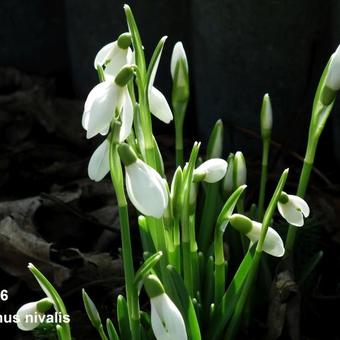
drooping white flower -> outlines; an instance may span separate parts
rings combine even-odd
[[[129,46],[131,43],[131,38],[129,33],[123,33],[118,39],[118,40],[110,43],[101,48],[97,54],[94,61],[94,66],[97,70],[98,65],[104,69],[105,80],[114,80],[114,79],[124,65],[132,63],[132,52]]]
[[[225,160],[217,158],[213,158],[203,163],[197,168],[194,171],[194,176],[202,178],[202,180],[209,183],[213,183],[217,182],[222,179],[225,175],[227,170],[228,163]]]
[[[152,114],[165,123],[169,123],[173,118],[171,110],[167,101],[165,97],[158,89],[154,87],[154,82],[161,56],[162,50],[158,56],[153,69],[151,73],[150,80],[148,88],[148,93],[149,107]],[[166,40],[166,36],[161,39]]]
[[[169,195],[164,180],[156,170],[139,159],[137,157],[131,148],[126,144],[122,144],[119,148],[120,157],[125,166],[126,174],[125,178],[127,193],[133,205],[143,214],[147,216],[152,216],[156,218],[160,218],[163,216],[164,212],[168,205]]]
[[[151,325],[155,336],[157,340],[188,340],[185,324],[182,315],[176,306],[165,292],[161,283],[155,275],[150,275],[145,279],[144,284],[145,288],[150,298],[151,310]]]
[[[49,299],[46,298],[39,301],[27,303],[20,307],[16,314],[17,326],[20,330],[26,331],[30,331],[34,329],[40,325],[43,319],[44,314],[47,310],[51,308],[53,304]]]
[[[258,222],[254,221],[243,215],[239,214],[233,214],[229,219],[232,226],[239,231],[248,237],[251,242],[255,243],[259,241],[262,228],[262,224]],[[273,256],[277,257],[281,257],[284,255],[285,251],[283,242],[280,236],[273,228],[269,227],[267,230],[266,236],[263,245],[263,251]]]
[[[110,145],[109,140],[105,139],[94,152],[91,157],[88,166],[88,174],[90,179],[95,181],[97,182],[103,179],[110,170],[109,157],[109,153]]]
[[[124,140],[128,136],[131,130],[133,119],[133,107],[130,96],[127,89],[126,84],[117,84],[116,81],[107,80],[100,83],[91,90],[86,100],[84,107],[84,111],[82,119],[82,126],[87,132],[87,138],[91,138],[99,133],[104,135],[108,133],[111,122],[115,115],[120,114],[120,119],[122,124],[120,136],[120,140]],[[128,67],[121,69],[121,72],[132,72]]]
[[[282,192],[280,199],[278,203],[278,209],[282,217],[290,224],[298,227],[303,226],[304,222],[304,218],[308,217],[310,213],[309,207],[305,200],[297,196],[293,195],[289,195],[284,192]]]

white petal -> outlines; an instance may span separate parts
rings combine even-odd
[[[301,212],[297,210],[295,205],[289,200],[287,203],[284,203],[278,202],[278,209],[282,217],[289,223],[295,226],[303,226],[304,222],[303,216],[302,212]]]
[[[83,116],[83,125],[87,130],[87,138],[91,138],[97,134],[107,130],[110,123],[114,116],[114,113],[116,108],[120,109],[122,105],[122,99],[124,101],[125,89],[120,87],[109,81],[105,81],[100,83],[93,88],[86,99]]]
[[[24,305],[18,310],[16,314],[17,316],[17,327],[22,330],[25,331],[30,331],[37,327],[41,323],[39,320],[38,315],[43,316],[44,314],[37,311],[37,304],[36,302],[32,302]]]
[[[126,49],[122,49],[118,47],[118,44],[112,51],[110,61],[106,66],[105,71],[104,69],[105,76],[110,76],[114,78],[115,78],[124,65],[128,64],[128,61],[131,60],[131,53],[132,53],[130,48]]]
[[[91,179],[97,182],[103,179],[110,170],[109,157],[109,149],[110,147],[109,142],[106,138],[94,152],[89,162],[88,169],[88,174],[90,178]]]
[[[125,103],[122,110],[121,115],[121,121],[122,123],[120,131],[119,138],[120,142],[123,142],[130,134],[132,128],[134,113],[133,106],[130,95],[126,93],[125,99]]]
[[[173,118],[173,116],[170,108],[166,99],[162,93],[154,87],[152,87],[149,92],[149,104],[151,113],[157,117],[157,118],[166,123],[169,123]]]
[[[281,257],[283,256],[285,251],[283,242],[280,236],[273,228],[269,227],[267,231],[266,237],[263,246],[263,251],[264,251],[269,254],[276,257]],[[253,243],[257,242],[259,240],[262,227],[262,224],[257,222],[253,221],[253,226],[252,230],[248,233],[246,235]]]
[[[331,57],[331,61],[329,67],[329,71],[327,77],[324,84],[335,91],[338,91],[340,88],[340,44],[337,49],[333,54]]]
[[[128,196],[135,207],[142,213],[147,216],[152,216],[157,218],[161,218],[168,204],[168,195],[162,179],[158,172],[140,160],[137,160],[136,162],[126,167],[126,185]]]
[[[195,168],[195,172],[199,173],[201,172],[205,172],[206,174],[204,178],[204,181],[210,183],[214,183],[220,180],[225,176],[227,169],[228,164],[225,160],[217,158],[215,158],[207,161],[203,163],[196,169]]]
[[[308,205],[305,200],[298,196],[292,195],[288,195],[289,199],[297,208],[301,210],[301,211],[304,216],[304,217],[308,217],[310,213],[310,209]]]
[[[187,340],[187,335],[185,326],[183,318],[175,304],[171,300],[164,292],[163,294],[151,299],[151,316],[152,328],[157,340],[175,339],[178,340]]]
[[[116,46],[117,46],[117,42],[112,42],[108,44],[107,44],[103,47],[100,49],[95,58],[94,63],[94,68],[97,69],[97,65],[103,66],[104,65],[106,61],[110,59],[111,52],[115,45]]]

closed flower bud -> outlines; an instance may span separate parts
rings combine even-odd
[[[237,188],[242,185],[246,184],[247,176],[247,172],[245,159],[242,152],[238,151],[236,153],[234,157],[233,170],[233,180],[235,187],[236,188]]]
[[[215,124],[213,129],[210,135],[207,148],[207,157],[208,159],[213,158],[218,158],[222,157],[223,145],[223,134],[224,130],[223,127],[223,123],[221,119],[219,119]]]
[[[127,193],[132,203],[138,211],[147,216],[152,216],[156,218],[160,218],[163,216],[164,212],[168,205],[168,193],[163,179],[157,171],[139,159],[137,157],[133,150],[127,144],[123,144],[118,148],[120,157],[125,166],[126,174],[126,185]]]
[[[252,243],[255,243],[259,241],[262,228],[262,224],[252,220],[247,217],[243,215],[237,214],[233,214],[230,218],[230,223],[232,226],[243,234],[247,236]],[[263,244],[263,251],[273,256],[278,257],[282,257],[285,251],[284,247],[283,242],[280,236],[273,228],[269,227]]]
[[[232,193],[233,189],[234,189],[233,176],[233,170],[234,164],[233,166],[234,160],[234,154],[231,153],[228,157],[227,161],[228,165],[226,174],[223,181],[223,188],[224,192],[228,194]]]
[[[335,98],[336,93],[340,88],[340,44],[332,55],[329,63],[328,70],[322,91],[321,100],[324,105],[330,105]]]
[[[261,118],[260,116],[261,124],[261,130],[262,138],[269,138],[271,134],[273,120],[272,113],[272,108],[270,98],[268,94],[265,94],[263,98],[261,112]]]
[[[18,328],[24,331],[30,331],[34,329],[40,325],[41,319],[46,311],[48,311],[54,304],[47,298],[46,298],[39,301],[28,303],[19,308],[16,314],[17,324]]]
[[[217,158],[213,159],[211,159],[202,163],[199,167],[194,170],[194,181],[198,181],[202,180],[209,183],[213,183],[217,182],[223,178],[225,176],[227,169],[228,164],[225,160]]]
[[[297,196],[293,195],[289,195],[284,192],[282,192],[280,199],[278,203],[278,209],[282,217],[290,224],[298,227],[303,226],[304,222],[304,218],[308,217],[310,213],[309,207],[305,200]]]
[[[161,283],[155,275],[150,275],[145,279],[144,284],[145,288],[150,298],[151,310],[151,323],[152,329],[157,340],[165,340],[169,339],[184,340],[188,340],[185,324],[182,316],[175,304],[172,301],[165,292]]]

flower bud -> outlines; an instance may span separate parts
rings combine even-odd
[[[124,50],[128,49],[130,46],[132,42],[131,38],[131,34],[128,32],[124,32],[126,33],[123,33],[118,37],[117,42],[118,47]]]
[[[223,145],[223,123],[221,119],[219,119],[215,124],[213,129],[210,135],[207,148],[207,157],[208,159],[213,158],[218,158],[222,157]]]
[[[228,157],[227,161],[228,165],[226,174],[223,181],[223,189],[225,193],[230,194],[232,193],[234,188],[233,177],[233,172],[234,164],[233,166],[234,160],[234,154],[231,153]]]
[[[261,130],[262,138],[270,138],[272,127],[273,118],[272,115],[272,108],[270,98],[268,94],[265,94],[263,98],[261,110],[261,118],[260,116],[261,124]]]
[[[90,321],[94,328],[99,329],[101,325],[102,325],[100,316],[98,311],[94,303],[90,297],[88,295],[84,289],[82,289],[82,296],[85,309]]]
[[[246,164],[245,159],[242,152],[238,151],[236,153],[234,157],[233,170],[233,180],[235,187],[236,188],[237,188],[242,185],[246,184],[247,174]]]
[[[337,92],[340,88],[340,44],[335,52],[331,56],[326,77],[322,91],[321,96],[321,100],[324,105],[330,105],[334,100]]]
[[[171,197],[173,208],[173,213],[176,218],[179,219],[181,215],[182,207],[182,185],[183,175],[181,167],[180,166],[176,169],[171,185]]]
[[[126,86],[130,79],[133,77],[134,73],[134,67],[130,65],[127,65],[123,66],[115,78],[115,82],[118,86],[122,87]]]

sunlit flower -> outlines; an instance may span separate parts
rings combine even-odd
[[[107,80],[98,84],[92,89],[87,98],[84,107],[84,111],[82,119],[82,124],[84,129],[87,130],[87,138],[91,138],[99,133],[104,135],[108,133],[110,124],[114,117],[118,115],[120,118],[122,126],[121,125],[120,139],[123,140],[127,138],[131,130],[133,119],[133,107],[130,96],[127,89],[126,84],[117,85],[116,81]],[[133,72],[126,67],[121,70],[121,72]]]
[[[310,213],[309,207],[305,200],[297,196],[293,195],[289,195],[284,192],[282,192],[280,199],[278,203],[278,209],[282,217],[290,224],[298,227],[303,226],[304,222],[304,218],[308,217]]]
[[[164,289],[158,278],[154,275],[149,275],[145,280],[144,284],[150,298],[151,310],[151,325],[155,336],[157,340],[188,340],[185,324],[182,315],[176,306],[164,291]]]
[[[126,182],[126,187],[128,196],[135,207],[138,210],[143,214],[147,216],[152,216],[156,218],[160,218],[163,216],[164,212],[168,205],[169,194],[166,187],[165,181],[156,170],[139,159],[137,157],[131,148],[126,144],[122,144],[119,148],[120,157],[125,166],[126,174],[125,178]]]
[[[228,163],[225,160],[217,158],[215,158],[204,162],[198,167],[194,170],[194,176],[204,181],[209,183],[213,183],[217,182],[222,179],[225,175],[227,170]]]
[[[258,222],[254,221],[243,215],[237,214],[233,214],[230,218],[230,224],[236,229],[248,237],[251,242],[255,243],[259,241],[262,228],[262,224]],[[273,256],[277,257],[281,257],[284,255],[285,251],[283,242],[280,236],[273,228],[269,227],[267,231],[265,239],[263,245],[263,251]]]
[[[31,331],[37,327],[41,324],[42,318],[45,312],[51,308],[53,304],[50,299],[46,298],[39,301],[27,303],[20,307],[16,314],[17,326],[20,329],[24,331]]]

